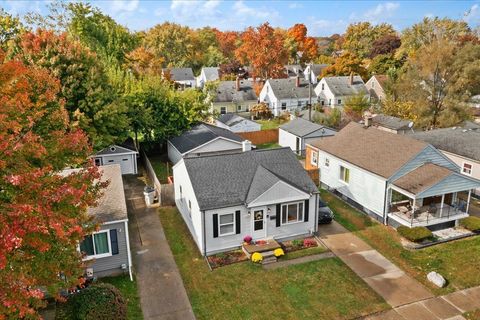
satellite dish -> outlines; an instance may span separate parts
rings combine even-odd
[[[411,128],[413,127],[414,123],[413,122],[409,122],[408,127]]]

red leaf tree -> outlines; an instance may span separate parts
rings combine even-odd
[[[58,99],[60,84],[46,70],[27,66],[18,61],[6,61],[4,53],[0,51],[0,319],[12,318],[37,317],[35,309],[41,305],[45,291],[56,297],[61,288],[67,288],[78,283],[82,272],[82,260],[76,244],[95,229],[95,225],[86,212],[87,207],[94,205],[100,194],[103,185],[94,182],[99,176],[98,170],[86,160],[91,151],[86,137],[82,131],[70,127],[63,101]],[[67,176],[57,174],[68,166],[81,167],[80,171]]]

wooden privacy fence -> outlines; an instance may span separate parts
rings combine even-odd
[[[319,177],[319,170],[317,167],[316,169],[312,169],[306,170],[307,173],[317,186],[319,186],[320,182]]]
[[[244,139],[248,140],[252,142],[252,144],[263,144],[267,143],[278,142],[278,129],[270,129],[266,130],[248,132],[244,132],[236,133]]]
[[[175,205],[174,194],[174,184],[161,184],[155,173],[154,169],[144,151],[142,149],[141,154],[146,172],[148,176],[149,180],[153,182],[155,190],[156,190],[160,205],[162,206],[171,205]]]

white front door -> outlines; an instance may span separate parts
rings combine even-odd
[[[266,238],[266,210],[262,209],[255,209],[253,210],[252,219],[252,235],[253,239],[257,240]]]

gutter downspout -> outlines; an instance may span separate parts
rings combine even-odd
[[[205,210],[201,211],[202,215],[202,228],[203,246],[203,256],[206,257],[206,251],[207,253],[206,246],[206,242],[205,225]]]
[[[129,267],[128,265],[130,281],[133,281],[132,270],[131,254],[130,250],[129,235],[127,220],[125,222],[124,220],[125,229],[126,241],[127,247],[127,251],[128,261]]]
[[[315,232],[318,233],[318,212],[319,208],[318,203],[319,194],[317,192],[315,195],[315,219],[314,223],[315,227]]]
[[[384,201],[383,216],[383,220],[384,225],[386,225],[388,224],[387,219],[387,205],[388,187],[388,180],[386,180],[385,185]]]

